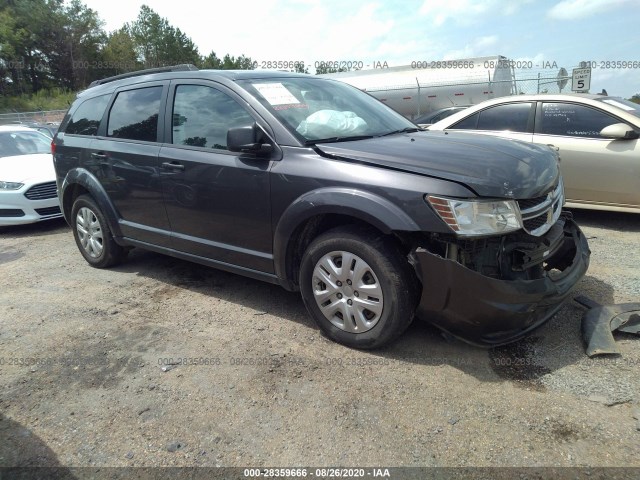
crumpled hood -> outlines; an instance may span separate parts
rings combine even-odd
[[[52,154],[28,154],[24,155],[5,157],[0,157],[0,181],[23,183],[32,183],[52,181],[56,180]]]
[[[452,132],[423,131],[348,142],[318,144],[317,148],[325,154],[448,180],[464,184],[480,196],[521,199],[539,196],[547,192],[556,184],[559,174],[559,167],[556,154],[548,147],[495,137]]]

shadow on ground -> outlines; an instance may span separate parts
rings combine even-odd
[[[55,453],[45,442],[26,427],[0,414],[0,477],[17,480],[27,479],[31,480],[36,479],[69,480],[77,478],[69,470],[60,464]]]
[[[403,336],[390,346],[377,350],[358,354],[396,361],[425,365],[449,365],[483,381],[500,381],[509,380],[530,388],[542,388],[538,381],[540,377],[584,358],[585,354],[580,331],[580,322],[585,309],[570,300],[549,322],[522,340],[506,346],[488,349],[479,348],[446,336],[427,322],[416,319]],[[134,273],[168,285],[192,291],[261,312],[267,312],[288,321],[296,322],[313,331],[318,330],[307,312],[298,293],[288,292],[277,286],[151,252],[136,249],[132,251],[127,262],[112,270],[121,272]],[[603,304],[613,302],[613,289],[596,278],[587,276],[581,282],[573,295],[588,294],[590,290],[599,291],[599,296],[595,300]],[[345,348],[345,356],[353,356],[353,351]]]

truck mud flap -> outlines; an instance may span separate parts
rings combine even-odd
[[[582,334],[586,347],[586,354],[590,357],[609,354],[621,354],[614,340],[612,332],[618,331],[640,335],[640,303],[628,303],[603,306],[584,296],[578,296],[573,300],[589,309],[582,318]]]

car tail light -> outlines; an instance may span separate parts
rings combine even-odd
[[[56,151],[56,146],[53,140],[51,142],[51,154],[54,155],[55,155]]]

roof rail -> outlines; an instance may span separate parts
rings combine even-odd
[[[198,71],[199,69],[192,64],[181,64],[179,65],[153,68],[135,71],[117,75],[94,81],[89,85],[89,88],[99,85],[126,78],[156,73],[184,71]]]

